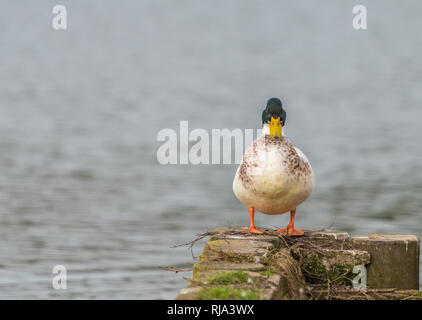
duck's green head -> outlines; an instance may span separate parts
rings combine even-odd
[[[272,138],[276,137],[281,138],[282,136],[282,128],[285,124],[286,118],[286,113],[282,106],[281,101],[277,98],[272,98],[267,101],[266,107],[262,113],[262,118],[263,124],[269,124],[270,130],[270,134]]]

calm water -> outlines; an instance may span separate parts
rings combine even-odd
[[[180,120],[188,120],[191,128],[258,128],[265,100],[274,95],[283,100],[288,116],[286,133],[308,156],[315,171],[317,185],[314,193],[297,211],[297,227],[316,230],[328,226],[355,234],[371,232],[411,233],[422,236],[422,150],[421,139],[422,26],[420,1],[360,1],[368,7],[368,31],[355,31],[352,27],[352,3],[335,1],[267,1],[263,4],[240,1],[186,1],[178,5],[171,1],[61,1],[68,9],[68,31],[54,31],[51,26],[53,1],[10,1],[0,2],[0,298],[172,299],[186,283],[189,272],[176,274],[161,270],[159,266],[176,265],[184,268],[193,260],[187,248],[171,249],[171,245],[189,241],[197,234],[220,226],[248,224],[247,209],[238,202],[231,190],[236,165],[159,165],[156,160],[157,132],[163,128],[178,128]],[[68,290],[56,291],[51,288],[52,268],[58,264],[66,265],[68,272]],[[258,214],[256,219],[258,226],[285,226],[289,216],[266,216]]]

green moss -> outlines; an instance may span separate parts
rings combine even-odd
[[[269,277],[275,274],[275,273],[269,270],[264,271],[260,272],[261,274],[267,277]]]
[[[249,290],[240,289],[232,287],[224,286],[215,286],[213,287],[205,288],[199,293],[197,298],[200,300],[259,300],[259,293]]]
[[[323,283],[327,280],[328,274],[328,273],[319,256],[312,255],[308,255],[302,262],[302,269],[304,272],[306,280],[311,283]]]
[[[248,273],[247,273],[243,271],[236,271],[232,272],[220,272],[215,275],[215,276],[211,277],[208,281],[209,284],[230,284],[243,283],[247,283],[248,281]]]
[[[324,255],[314,252],[302,256],[302,267],[306,280],[310,283],[326,283],[331,280],[332,284],[341,285],[351,285],[351,281],[356,275],[353,274],[353,265],[348,261],[341,258],[337,252],[329,253],[331,255]],[[336,259],[340,262],[335,263],[327,261]],[[361,260],[357,260],[357,264],[361,264]]]
[[[212,267],[210,267],[204,264],[195,264],[193,268],[193,278],[195,278],[197,276],[198,272],[203,271],[212,270]]]
[[[203,251],[199,257],[199,263],[205,263],[210,261],[209,257],[205,254],[205,250],[204,253]]]

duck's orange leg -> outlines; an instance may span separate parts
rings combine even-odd
[[[289,225],[285,228],[275,231],[277,233],[281,233],[285,236],[301,236],[305,233],[301,230],[297,229],[294,228],[294,219],[296,211],[296,208],[290,212],[291,216],[290,217],[290,221]]]
[[[256,228],[254,224],[254,207],[250,207],[252,206],[248,207],[249,211],[250,221],[250,226],[248,230],[245,230],[245,232],[258,233],[262,233],[264,232],[257,229]]]

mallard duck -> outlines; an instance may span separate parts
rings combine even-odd
[[[291,236],[303,236],[303,231],[294,228],[294,220],[297,206],[307,199],[314,187],[314,174],[308,159],[302,151],[294,146],[284,134],[284,127],[286,120],[286,113],[279,98],[270,98],[267,103],[266,107],[262,113],[263,130],[261,135],[246,149],[233,182],[233,190],[238,200],[249,207],[250,227],[244,231],[255,233],[263,233],[256,228],[254,222],[254,215],[255,209],[265,214],[273,215],[290,212],[290,222],[288,226],[275,232]]]

